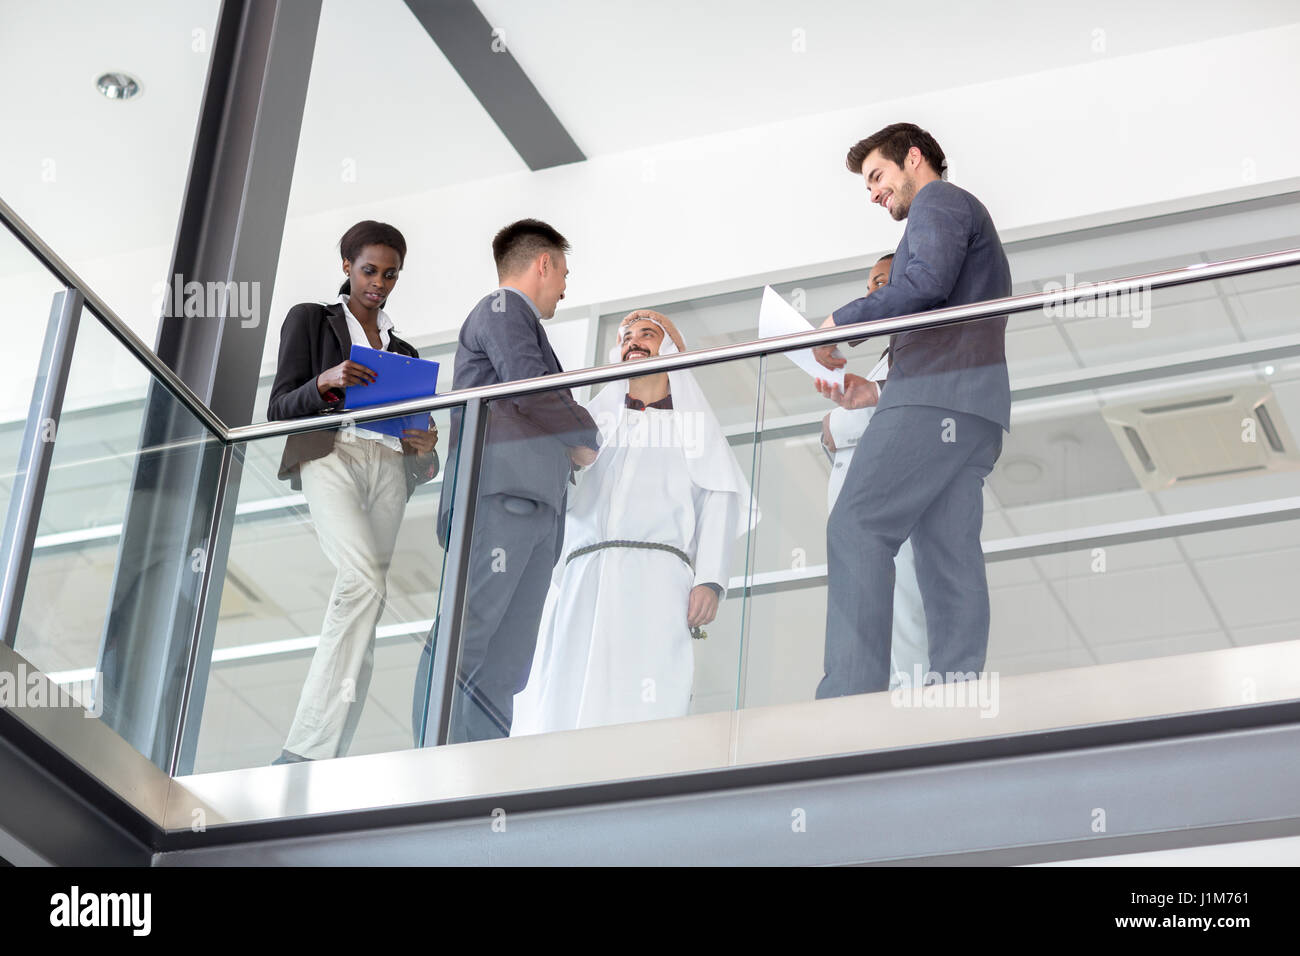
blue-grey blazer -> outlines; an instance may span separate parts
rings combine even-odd
[[[600,447],[595,422],[566,388],[544,392],[493,401],[488,404],[488,422],[478,487],[479,494],[506,494],[543,503],[555,509],[563,520],[567,487],[572,469],[569,447]],[[563,371],[542,326],[524,299],[512,292],[498,289],[478,302],[461,326],[452,387],[457,390],[533,378]],[[455,464],[460,428],[460,413],[452,414],[449,462]],[[444,541],[451,482],[445,480],[439,520],[440,539]]]
[[[905,231],[892,264],[889,284],[834,311],[834,321],[839,326],[1010,296],[1012,287],[1008,261],[988,211],[972,194],[946,181],[932,181],[919,190],[911,203]],[[994,318],[893,335],[890,340],[890,369],[878,406],[925,405],[974,414],[1009,430],[1010,394],[1005,355],[1006,315]]]

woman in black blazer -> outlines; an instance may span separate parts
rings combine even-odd
[[[305,494],[321,547],[337,571],[316,651],[278,764],[345,755],[359,720],[373,668],[373,643],[386,596],[386,575],[406,504],[415,486],[438,475],[437,431],[430,420],[429,430],[407,430],[401,439],[351,424],[287,437],[278,476]],[[418,358],[417,350],[395,335],[384,308],[405,260],[406,242],[396,227],[365,220],[350,228],[339,243],[345,280],[337,301],[330,304],[303,303],[292,307],[282,327],[277,370],[268,408],[268,420],[339,414],[347,387],[375,381],[374,371],[347,358],[353,343]]]

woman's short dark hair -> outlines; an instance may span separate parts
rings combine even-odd
[[[846,163],[848,171],[861,175],[864,161],[869,154],[878,149],[883,157],[901,167],[911,147],[917,147],[931,168],[942,178],[946,178],[947,162],[943,151],[933,137],[926,131],[912,123],[895,123],[884,128],[857,143],[849,150]]]
[[[347,230],[340,240],[339,247],[342,259],[355,261],[368,245],[380,245],[388,247],[397,252],[400,264],[404,264],[407,250],[406,242],[401,232],[392,225],[372,220],[366,220],[357,223]],[[350,280],[345,280],[339,290],[340,294],[350,294]]]

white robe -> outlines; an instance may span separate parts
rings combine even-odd
[[[658,440],[670,433],[672,410],[625,411],[626,440],[602,449],[599,458],[570,490],[563,555],[552,578],[527,688],[516,696],[512,736],[686,715],[690,703],[694,669],[693,640],[686,622],[689,593],[696,584],[715,583],[725,589],[742,510],[750,506],[738,493],[705,489],[692,481],[682,443]],[[588,544],[617,539],[670,544],[692,557],[695,571],[670,552],[608,547],[567,561],[569,553]]]

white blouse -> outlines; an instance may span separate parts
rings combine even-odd
[[[350,310],[349,295],[340,293],[339,300],[343,307],[343,313],[353,344],[368,348],[373,348],[364,328]],[[355,430],[356,437],[379,442],[390,448],[399,452],[404,452],[400,439],[394,436],[375,431],[359,426]],[[392,319],[381,309],[377,321],[382,350],[387,350],[391,340],[390,331],[393,327]]]

